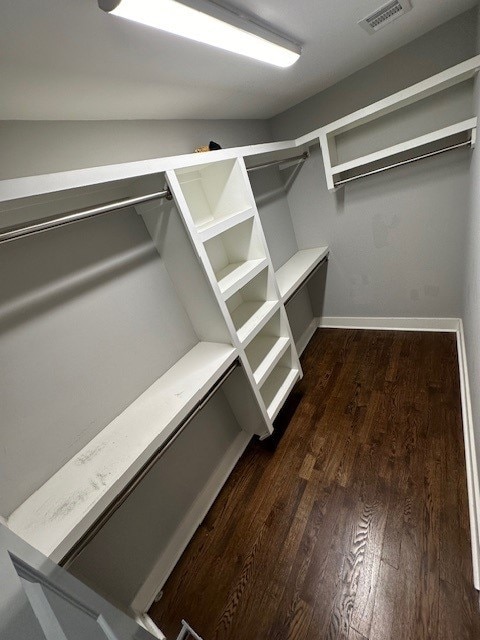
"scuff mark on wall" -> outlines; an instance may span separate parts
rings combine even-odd
[[[392,244],[393,236],[393,230],[399,227],[400,223],[400,218],[398,214],[391,216],[384,214],[377,214],[372,217],[373,238],[375,247],[380,249],[388,246]]]
[[[436,297],[439,295],[440,288],[438,286],[432,285],[425,285],[424,289],[425,295],[425,296]]]

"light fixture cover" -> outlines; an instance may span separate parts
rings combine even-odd
[[[300,46],[273,32],[249,18],[207,0],[112,0],[98,0],[99,7],[108,13],[153,27],[203,43],[269,63],[281,67],[289,67],[297,61],[301,52]]]

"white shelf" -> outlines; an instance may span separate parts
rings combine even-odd
[[[214,221],[213,221],[197,226],[197,231],[200,235],[200,239],[204,242],[253,217],[255,211],[250,207],[232,215],[227,215]]]
[[[309,276],[315,268],[329,253],[329,248],[326,246],[317,248],[301,250],[286,262],[275,274],[281,297],[283,302],[287,301]]]
[[[253,371],[256,384],[260,387],[265,381],[288,348],[291,343],[289,338],[285,336],[276,337],[259,335],[252,342],[250,346],[254,347],[254,351],[249,357],[249,361]]]
[[[232,320],[236,329],[239,340],[244,345],[257,334],[278,308],[278,301],[266,300],[268,301],[248,301],[241,304],[233,311],[231,312]]]
[[[475,117],[415,138],[346,162],[333,166],[331,170],[333,175],[337,175],[346,171],[361,167],[369,164],[416,148],[421,147],[464,132],[472,131],[472,142],[475,137],[475,131],[477,124],[477,118]]]
[[[337,163],[336,136],[363,125],[381,117],[433,95],[475,76],[480,67],[480,56],[476,56],[463,62],[365,107],[327,125],[319,130],[320,141],[326,176],[327,186],[330,191],[335,191],[333,167]]]
[[[261,392],[266,405],[269,418],[273,421],[277,415],[300,375],[299,370],[281,366],[277,366],[273,371],[263,386]]]
[[[41,552],[58,562],[141,468],[235,360],[238,352],[230,345],[216,343],[200,342],[140,396],[18,508],[8,519],[8,527]]]
[[[216,274],[217,279],[221,293],[226,298],[232,295],[268,266],[268,262],[266,258],[255,259],[240,263],[229,264],[229,265]]]

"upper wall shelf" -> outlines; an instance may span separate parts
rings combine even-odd
[[[307,280],[321,262],[327,258],[329,254],[329,246],[316,248],[300,250],[281,267],[275,273],[277,282],[283,302],[286,303]]]
[[[0,181],[0,203],[74,189],[163,173],[170,170],[187,169],[191,174],[197,167],[199,172],[212,162],[242,158],[247,162],[274,159],[287,159],[300,151],[305,151],[320,142],[325,165],[327,184],[330,190],[335,189],[332,167],[338,162],[335,156],[335,136],[448,88],[474,76],[480,68],[480,56],[476,56],[397,93],[293,140],[245,146],[203,153],[186,154],[118,164],[11,179]],[[209,228],[218,224],[221,230],[223,222],[233,216],[248,216],[247,210],[251,204],[247,204],[229,212],[226,216],[219,215],[199,224],[198,231],[206,234],[204,240],[208,238]]]
[[[8,527],[37,549],[59,562],[150,458],[162,445],[234,362],[238,353],[231,345],[216,343],[200,342],[161,377],[21,505],[8,519]]]
[[[450,127],[432,132],[415,139],[342,164],[337,164],[336,136],[398,110],[471,78],[477,73],[480,67],[480,56],[476,56],[427,79],[357,111],[327,125],[319,130],[320,140],[325,168],[328,190],[335,190],[337,183],[334,177],[348,170],[368,165],[369,163],[383,159],[411,149],[429,144],[456,134],[470,130],[473,144],[475,140],[476,118],[455,124]]]

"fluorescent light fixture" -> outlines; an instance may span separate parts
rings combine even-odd
[[[180,2],[175,0],[98,0],[99,7],[110,14],[124,18],[232,52],[246,56],[281,67],[290,67],[300,58],[301,47],[246,17],[242,16],[227,8],[205,0],[184,0]]]

